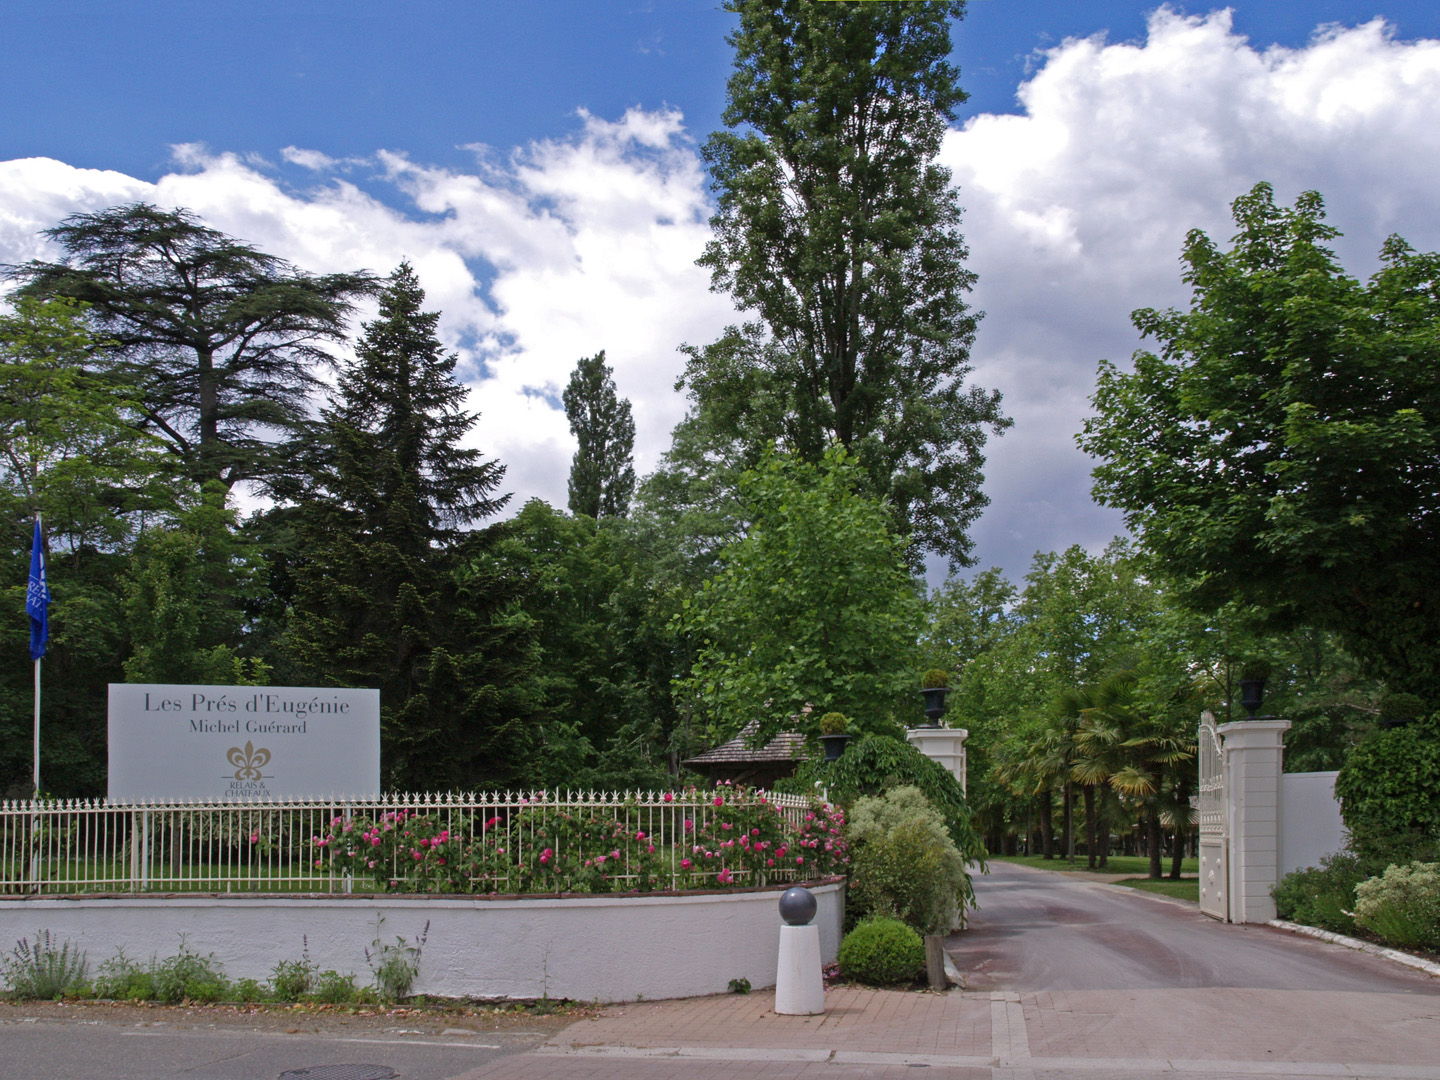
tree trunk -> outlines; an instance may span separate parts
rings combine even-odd
[[[1063,788],[1063,818],[1065,841],[1066,858],[1073,865],[1075,858],[1075,853],[1073,819],[1073,795],[1071,783],[1067,781]]]
[[[1149,865],[1148,878],[1159,880],[1162,876],[1161,845],[1161,826],[1158,812],[1152,809],[1147,811],[1145,819],[1146,823],[1147,842],[1149,850]]]
[[[1174,831],[1174,846],[1172,855],[1171,868],[1169,876],[1172,880],[1181,880],[1182,866],[1185,852],[1184,831],[1182,827],[1177,825]]]
[[[1047,790],[1037,797],[1040,801],[1040,823],[1042,852],[1045,859],[1053,859],[1055,855],[1054,846],[1053,802],[1052,793]]]
[[[1086,832],[1087,854],[1087,869],[1095,870],[1097,865],[1096,848],[1096,823],[1095,788],[1090,785],[1085,785],[1083,791]]]
[[[1101,803],[1101,808],[1097,816],[1097,831],[1099,835],[1099,854],[1097,868],[1103,871],[1108,865],[1108,854],[1110,831],[1110,820],[1109,811],[1106,807],[1106,803],[1102,796]]]

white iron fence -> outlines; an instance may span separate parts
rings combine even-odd
[[[819,849],[812,804],[804,797],[721,789],[717,792],[404,794],[363,801],[325,800],[230,803],[110,803],[106,800],[0,801],[0,894],[140,892],[371,892],[399,886],[410,891],[533,892],[569,887],[587,891],[696,887],[809,879],[825,867],[825,859],[796,860],[788,851]],[[745,822],[743,851],[734,846],[741,820]]]

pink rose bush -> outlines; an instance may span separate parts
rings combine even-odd
[[[845,873],[850,859],[843,839],[844,817],[841,809],[815,802],[796,825],[762,792],[727,784],[706,795],[693,789],[609,807],[559,804],[537,799],[531,803],[483,811],[457,810],[447,814],[398,810],[371,817],[335,818],[326,834],[313,837],[313,857],[319,867],[374,882],[380,890],[397,892],[543,894],[757,887],[792,880],[812,880]]]

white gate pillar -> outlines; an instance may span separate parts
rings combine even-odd
[[[1216,729],[1223,740],[1229,847],[1229,921],[1237,923],[1267,922],[1277,916],[1271,890],[1278,880],[1280,852],[1280,792],[1283,750],[1283,733],[1292,726],[1288,720],[1267,719],[1225,723]]]
[[[966,793],[967,777],[967,764],[964,744],[969,730],[960,728],[926,727],[907,729],[906,739],[926,756],[938,762],[956,777],[962,789]]]

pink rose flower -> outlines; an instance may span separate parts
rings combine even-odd
[[[681,859],[680,865],[682,869],[689,869],[692,865],[692,861],[688,858]]]

